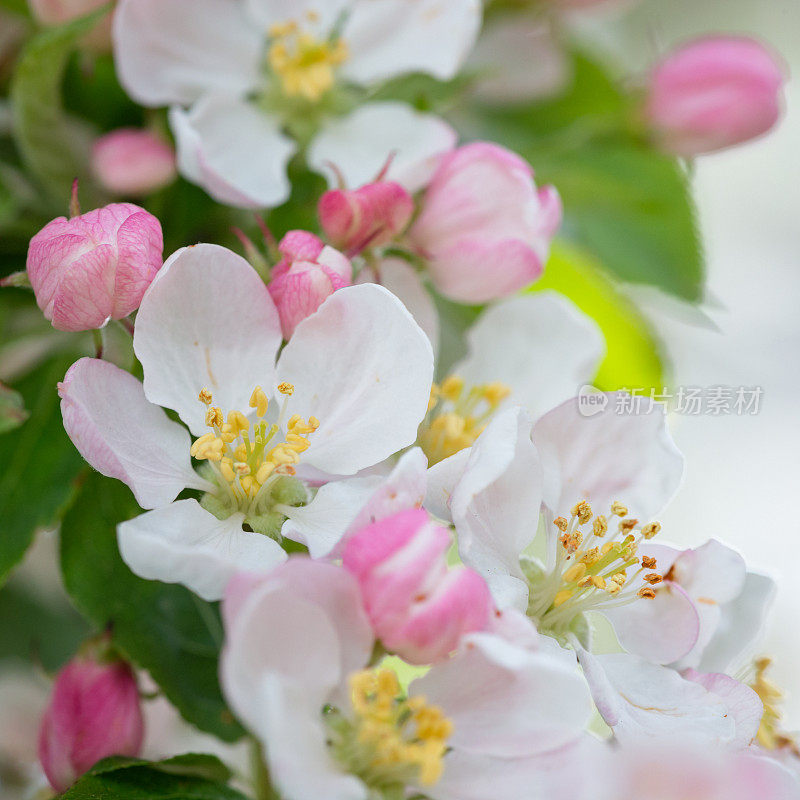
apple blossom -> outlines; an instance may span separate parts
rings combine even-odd
[[[204,244],[180,250],[169,259],[144,297],[136,322],[133,347],[145,373],[143,383],[111,364],[86,358],[73,364],[59,388],[66,431],[81,453],[98,471],[127,483],[146,513],[119,526],[118,537],[122,558],[141,577],[183,583],[207,599],[219,598],[228,578],[242,568],[271,567],[286,557],[279,544],[282,526],[312,498],[314,487],[334,476],[349,476],[378,463],[413,442],[429,396],[433,363],[430,343],[399,301],[382,287],[367,285],[340,289],[300,324],[276,361],[282,338],[279,317],[266,286],[245,260],[220,246]],[[165,415],[160,405],[174,409],[196,438]],[[174,498],[186,487],[203,492],[202,500]],[[302,514],[287,531],[305,530]],[[190,455],[202,463],[199,473],[192,468]]]
[[[226,638],[221,661],[221,682],[228,701],[245,726],[262,742],[274,787],[285,799],[394,797],[416,792],[437,800],[464,797],[528,796],[542,799],[572,763],[568,754],[578,756],[591,706],[585,684],[570,663],[544,643],[539,649],[519,647],[487,632],[467,635],[457,653],[403,690],[394,671],[388,665],[375,667],[369,663],[374,641],[355,579],[343,568],[295,556],[271,573],[238,575],[227,588],[223,611]],[[477,794],[463,793],[478,764],[481,777]]]
[[[410,663],[428,663],[442,659],[455,649],[463,635],[487,628],[493,605],[486,585],[475,572],[463,567],[448,569],[445,555],[452,542],[448,530],[433,523],[422,509],[409,509],[368,525],[350,537],[343,548],[343,565],[358,580],[364,604],[374,629],[384,646]]]
[[[442,159],[423,197],[421,209],[408,234],[409,243],[426,261],[434,284],[442,294],[461,303],[482,303],[509,295],[535,281],[541,274],[548,254],[550,241],[561,221],[561,202],[553,186],[535,188],[532,169],[522,158],[500,146],[482,141],[460,147]]]
[[[40,309],[55,328],[67,331],[79,331],[102,327],[111,319],[122,319],[138,308],[143,296],[162,264],[163,239],[160,223],[155,217],[136,205],[125,203],[115,203],[72,218],[59,217],[50,222],[31,239],[28,251],[26,269]]]
[[[156,134],[148,130],[132,128],[121,128],[103,135],[96,140],[91,150],[91,168],[101,185],[115,195],[144,195],[157,190],[171,183],[175,177],[175,156],[171,147]]]
[[[50,702],[42,720],[39,736],[39,758],[50,783],[57,792],[63,792],[82,774],[101,759],[113,755],[138,756],[143,740],[143,721],[136,679],[129,665],[123,661],[87,654],[76,657],[60,671],[55,681]]]
[[[720,37],[700,39],[685,45],[669,55],[654,69],[649,82],[646,110],[647,120],[664,147],[680,155],[688,157],[729,147],[762,135],[775,125],[781,113],[781,88],[784,82],[783,70],[772,54],[757,41],[743,37]]]
[[[375,247],[386,244],[403,232],[413,214],[414,206],[411,196],[400,184],[392,181],[379,181],[362,186],[356,190],[334,189],[323,194],[317,207],[321,226],[332,243],[343,250],[358,252],[366,247]]]
[[[148,106],[170,105],[170,123],[176,138],[179,171],[221,202],[242,207],[275,206],[290,195],[286,165],[301,143],[308,143],[308,163],[320,172],[332,163],[355,187],[369,181],[393,151],[396,155],[388,176],[414,191],[428,178],[437,158],[455,144],[455,134],[445,122],[398,102],[369,102],[352,110],[352,86],[368,88],[377,82],[409,72],[425,72],[443,80],[454,77],[477,36],[481,15],[480,0],[424,0],[410,4],[404,0],[299,0],[290,5],[274,0],[255,2],[216,0],[173,0],[169,5],[153,0],[122,0],[114,19],[115,56],[120,80],[133,98]]]
[[[322,302],[336,290],[351,284],[352,266],[349,260],[337,250],[324,244],[318,237],[303,231],[290,231],[279,244],[279,250],[283,256],[282,260],[273,268],[268,288],[280,317],[284,338],[288,340],[300,322],[318,309]]]

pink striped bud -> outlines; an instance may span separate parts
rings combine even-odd
[[[64,791],[99,760],[112,755],[138,756],[143,742],[143,719],[136,679],[129,665],[121,661],[105,661],[79,655],[63,668],[56,678],[49,703],[41,723],[38,748],[40,762],[53,789],[58,792]]]
[[[158,136],[148,130],[129,128],[122,128],[106,134],[95,141],[91,154],[91,164],[94,175],[107,190],[118,196],[138,196],[147,194],[162,188],[172,182],[177,174],[174,150]]]
[[[39,306],[55,328],[66,331],[80,331],[103,327],[109,319],[122,319],[137,309],[146,290],[162,265],[163,238],[160,223],[155,217],[136,205],[125,203],[115,203],[69,219],[62,217],[53,220],[31,239],[27,257],[27,272]]]
[[[291,231],[280,241],[279,248],[284,257],[274,268],[268,288],[279,313],[284,337],[288,341],[299,323],[317,310],[324,300],[336,290],[351,284],[352,276],[352,265],[344,255],[334,248],[327,246],[315,235],[302,231]]]
[[[336,247],[348,252],[357,252],[369,246],[378,246],[388,243],[403,231],[412,217],[414,206],[410,194],[399,184],[392,182],[375,182],[354,190],[332,190],[324,193],[319,202],[318,211],[321,225],[327,236]]]
[[[646,111],[648,121],[664,148],[679,155],[688,157],[729,147],[761,135],[773,127],[781,113],[781,89],[784,79],[781,68],[774,56],[755,40],[742,37],[714,37],[695,41],[675,51],[656,67],[651,76]]]
[[[463,634],[486,629],[493,607],[488,588],[480,575],[465,567],[447,569],[446,554],[451,542],[448,530],[432,522],[425,511],[417,508],[400,512],[364,528],[349,539],[343,552],[343,565],[359,582],[364,604],[376,634],[386,648],[413,664],[432,663],[445,657],[456,648]]]

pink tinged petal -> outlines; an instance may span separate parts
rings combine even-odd
[[[645,737],[680,737],[704,744],[732,742],[736,736],[735,721],[725,700],[696,683],[685,679],[672,669],[653,664],[637,656],[618,654],[594,656],[581,648],[578,652],[578,657],[591,690],[596,706],[623,746]]]
[[[176,138],[178,169],[184,177],[202,187],[215,199],[224,204],[244,208],[270,207],[279,205],[287,199],[291,189],[285,169],[296,148],[294,142],[282,133],[278,121],[246,101],[219,95],[205,95],[187,112],[176,106],[170,110],[170,123]]]
[[[512,605],[522,610],[526,607],[528,590],[519,562],[520,555],[535,537],[541,500],[541,468],[537,451],[530,438],[531,420],[527,412],[519,408],[511,408],[496,415],[473,446],[462,475],[452,494],[450,506],[459,541],[459,551],[464,563],[473,568],[486,579],[500,608]]]
[[[169,503],[185,488],[207,490],[212,487],[192,469],[189,453],[191,441],[188,433],[181,425],[169,419],[162,409],[146,400],[141,383],[128,373],[108,362],[84,357],[71,366],[59,388],[63,421],[67,433],[83,457],[102,474],[121,480],[131,488],[139,504],[144,508],[155,508]]]
[[[319,418],[321,427],[310,437],[311,446],[303,455],[303,462],[331,474],[347,475],[376,464],[415,441],[418,425],[426,413],[433,372],[433,358],[430,342],[400,301],[382,287],[368,284],[344,288],[331,295],[316,312],[299,324],[291,340],[282,352],[277,369],[277,377],[294,385],[294,392],[289,401],[291,413]]]
[[[757,41],[743,37],[725,37],[721,36],[696,40],[669,54],[651,75],[646,111],[650,123],[666,148],[688,157],[701,153],[725,148],[756,137],[768,131],[779,119],[781,111],[781,89],[785,80],[783,67],[772,54]]]
[[[274,540],[260,534],[243,530],[244,515],[237,513],[224,520],[219,520],[200,506],[196,500],[181,500],[141,515],[118,526],[118,544],[123,559],[133,572],[146,579],[182,584],[206,600],[221,599],[226,584],[237,572],[248,569],[270,569],[285,560],[286,554]]]
[[[754,740],[762,719],[764,708],[761,700],[754,690],[745,684],[727,675],[718,673],[701,673],[688,668],[682,674],[684,678],[699,684],[725,701],[729,710],[730,715],[734,718],[736,726],[736,735],[730,744],[735,747],[747,747]]]
[[[383,80],[408,72],[425,72],[443,80],[449,80],[455,76],[475,42],[480,27],[482,13],[480,0],[419,0],[409,3],[405,0],[362,0],[353,4],[342,34],[352,54],[342,68],[343,74],[356,83],[364,84]]]
[[[671,568],[671,578],[682,586],[695,600],[702,598],[721,604],[734,600],[741,592],[744,586],[746,571],[745,561],[739,553],[715,539],[711,539],[697,548],[686,550],[676,559]]]
[[[103,135],[96,140],[91,151],[91,170],[104,188],[116,195],[142,195],[151,193],[169,184],[176,176],[175,154],[172,148],[159,136],[148,129],[120,128]]]
[[[281,530],[283,536],[306,546],[312,558],[322,558],[331,554],[351,527],[363,506],[367,504],[381,482],[380,476],[368,476],[329,482],[320,487],[313,499],[307,505],[285,510],[288,517]]]
[[[133,347],[144,369],[144,388],[149,401],[175,409],[196,436],[205,432],[205,406],[197,399],[200,389],[209,388],[216,404],[226,413],[231,410],[249,411],[249,399],[256,384],[268,389],[274,381],[274,361],[281,339],[279,319],[266,287],[253,269],[243,258],[218,245],[200,244],[179,250],[167,261],[143,300],[136,322]]]
[[[451,503],[452,495],[463,473],[471,454],[471,448],[464,448],[453,455],[433,465],[427,472],[427,487],[423,505],[432,515],[445,522],[452,523]]]
[[[620,643],[625,650],[659,664],[668,664],[677,661],[690,652],[698,639],[700,628],[700,619],[696,608],[688,594],[678,585],[666,582],[659,586],[653,599],[639,598],[627,605],[603,611],[613,626]]]
[[[663,509],[679,486],[683,470],[683,458],[669,435],[664,408],[656,402],[651,410],[643,403],[640,413],[618,412],[617,407],[628,396],[622,393],[609,393],[603,410],[590,416],[582,415],[577,399],[567,401],[543,416],[534,426],[533,439],[540,453],[544,469],[544,504],[556,515],[566,513],[578,499],[587,499],[598,513],[603,513],[615,499],[623,502],[630,510],[631,515],[646,521]]]
[[[592,379],[605,352],[604,339],[597,325],[567,299],[555,292],[544,292],[510,298],[489,306],[467,333],[468,356],[451,371],[463,378],[468,386],[497,381],[505,383],[513,390],[510,402],[524,406],[535,419],[574,395],[578,387]]]
[[[538,652],[519,647],[491,634],[477,633],[467,637],[456,655],[413,682],[408,690],[410,694],[421,694],[444,711],[453,723],[453,733],[448,743],[455,749],[478,757],[487,755],[501,758],[533,756],[560,748],[579,739],[592,713],[592,702],[586,683],[574,666],[544,651]]]
[[[742,591],[737,598],[721,607],[721,615],[715,632],[700,658],[698,669],[705,671],[729,671],[732,665],[737,665],[742,656],[755,641],[764,628],[767,613],[773,603],[776,591],[775,581],[770,577],[754,573],[748,573]]]
[[[308,162],[312,169],[327,175],[331,184],[336,176],[326,166],[331,162],[342,172],[349,186],[361,186],[374,180],[389,158],[394,156],[385,179],[397,182],[411,193],[423,187],[433,174],[442,156],[455,146],[457,134],[447,123],[435,116],[416,111],[405,104],[397,102],[378,102],[363,105],[348,116],[331,122],[316,137],[309,148]]]
[[[133,98],[145,105],[160,106],[176,103],[189,104],[207,91],[215,90],[230,94],[243,94],[258,84],[263,32],[251,25],[246,18],[242,4],[223,0],[170,0],[169,4],[154,0],[122,0],[115,9],[113,29],[117,72],[123,85]]]

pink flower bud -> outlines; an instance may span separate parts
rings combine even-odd
[[[497,145],[479,142],[461,147],[444,157],[424,196],[421,211],[409,233],[410,244],[426,259],[433,282],[441,293],[461,303],[482,303],[509,295],[535,281],[542,272],[552,238],[561,221],[561,204],[557,192],[550,185],[537,190],[530,166],[515,154]]]
[[[465,567],[447,569],[446,554],[451,542],[449,531],[431,521],[422,509],[411,509],[397,513],[366,527],[348,539],[343,554],[343,565],[358,580],[366,610],[376,633],[386,648],[413,664],[430,663],[445,657],[454,650],[463,635],[487,628],[493,607],[488,588],[480,575]]]
[[[344,255],[334,248],[327,246],[315,235],[302,231],[289,231],[279,244],[279,249],[284,257],[274,268],[268,288],[279,314],[284,337],[288,340],[299,323],[317,310],[324,300],[336,290],[351,284],[352,276],[352,265]]]
[[[375,182],[352,191],[342,190],[330,190],[320,198],[318,209],[321,225],[327,236],[337,248],[347,251],[359,251],[367,246],[378,246],[388,243],[404,230],[413,213],[414,205],[410,194],[399,184],[392,182]]]
[[[756,41],[741,37],[717,37],[695,41],[674,52],[655,68],[650,79],[646,115],[663,147],[674,153],[687,157],[728,147],[763,134],[775,124],[781,113],[780,91],[784,80],[781,68],[775,57]]]
[[[27,257],[27,272],[39,306],[55,328],[66,331],[78,331],[100,328],[110,319],[121,319],[137,309],[144,293],[162,265],[163,238],[160,223],[155,217],[136,205],[118,202],[70,219],[62,217],[53,220],[31,239]]]
[[[91,151],[91,164],[94,175],[105,188],[116,195],[144,195],[168,185],[176,176],[175,156],[172,148],[159,137],[150,131],[131,128],[123,128],[111,132],[97,139]]]
[[[143,738],[143,721],[136,679],[130,667],[121,661],[103,663],[86,656],[77,656],[58,674],[53,687],[51,699],[43,717],[39,733],[39,758],[51,786],[58,792],[63,792],[81,775],[101,759],[113,755],[138,756]]]

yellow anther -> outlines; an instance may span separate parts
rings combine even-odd
[[[511,395],[511,388],[505,384],[497,382],[486,384],[483,388],[483,397],[492,407],[496,407]]]
[[[657,562],[656,558],[647,556],[642,556],[641,561],[642,567],[648,569],[655,569],[657,566]]]
[[[621,591],[622,585],[613,580],[611,580],[607,583],[605,591],[612,596],[617,594]]]
[[[567,519],[563,517],[556,517],[553,522],[556,527],[564,533],[567,529],[569,524]]]
[[[605,542],[600,549],[601,556],[607,555],[609,551],[614,547],[614,543],[610,542]]]
[[[452,402],[456,402],[462,393],[464,388],[464,383],[463,379],[455,375],[449,375],[442,383],[440,389],[441,395]]]
[[[274,463],[267,461],[260,466],[255,476],[256,480],[259,484],[263,485],[273,472],[277,466]]]
[[[249,408],[255,408],[258,417],[263,418],[267,412],[268,406],[268,398],[261,386],[256,386],[251,395],[249,402]]]
[[[656,591],[649,587],[643,587],[636,593],[639,597],[647,599],[654,599],[656,596]]]
[[[645,575],[643,579],[648,583],[652,585],[655,585],[662,582],[664,578],[660,574],[656,573],[650,573]]]
[[[209,406],[213,399],[212,393],[206,388],[203,388],[200,392],[198,396],[199,401]]]
[[[624,585],[627,579],[627,575],[623,572],[618,572],[612,576],[611,580],[619,585],[620,587]]]
[[[638,519],[629,518],[627,519],[622,519],[619,524],[619,530],[626,533],[631,531],[638,525]]]
[[[604,515],[599,515],[594,519],[592,529],[594,535],[600,537],[604,536],[607,532],[608,528],[607,520]]]
[[[580,557],[580,561],[588,566],[593,564],[599,560],[600,551],[596,546],[585,551]]]
[[[205,420],[205,424],[210,427],[219,427],[224,423],[224,418],[221,409],[217,407],[211,407],[206,413]]]
[[[652,522],[643,526],[641,530],[643,537],[648,540],[651,539],[658,534],[661,529],[660,523],[656,522]]]
[[[624,505],[618,501],[614,501],[611,506],[611,513],[616,516],[623,517],[627,516],[628,512],[628,508]]]
[[[606,589],[606,580],[601,576],[595,575],[591,577],[591,582],[594,587],[600,589]]]
[[[592,516],[592,511],[591,507],[587,501],[583,500],[574,505],[571,511],[573,517],[577,516],[580,524],[584,524],[590,520]]]
[[[220,471],[224,479],[230,483],[234,481],[235,475],[231,460],[228,458],[223,458],[219,464]]]
[[[204,449],[209,443],[215,439],[215,433],[207,433],[195,440],[190,449],[190,456],[197,458],[197,453]]]
[[[572,597],[574,591],[564,589],[566,590],[560,590],[555,596],[553,600],[553,604],[556,608],[560,606]]]
[[[290,397],[293,393],[295,388],[293,384],[288,382],[281,382],[278,386],[278,391],[282,394]]]
[[[565,583],[570,583],[579,580],[586,574],[587,568],[586,564],[582,562],[574,564],[565,571],[563,575],[563,579]]]

